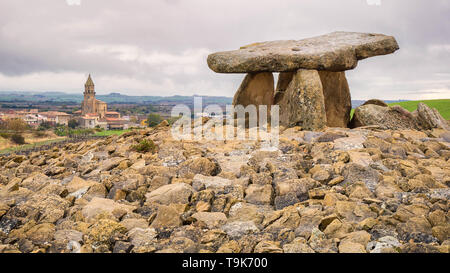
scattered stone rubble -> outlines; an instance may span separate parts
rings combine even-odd
[[[63,147],[33,153],[28,156],[14,155],[0,157],[0,252],[60,252],[87,253],[91,252],[138,253],[146,252],[165,253],[183,252],[188,253],[326,253],[384,253],[433,252],[450,253],[450,216],[449,212],[450,182],[450,139],[448,131],[436,128],[422,131],[400,129],[386,130],[371,126],[354,129],[330,128],[320,131],[303,131],[297,126],[280,132],[280,146],[276,149],[264,149],[260,141],[174,141],[168,127],[161,126],[155,129],[131,132],[103,139],[70,144]],[[157,147],[155,152],[140,153],[133,150],[132,146],[145,139],[152,140]]]

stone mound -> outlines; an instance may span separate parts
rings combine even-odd
[[[378,128],[327,128],[323,132],[301,131],[297,126],[280,132],[280,146],[267,150],[260,141],[226,140],[177,141],[172,138],[170,127],[161,126],[154,129],[129,132],[123,135],[68,144],[60,148],[23,155],[0,156],[0,252],[46,253],[112,253],[252,253],[311,253],[450,252],[449,186],[450,182],[450,132],[436,128],[423,132],[411,130],[382,130]],[[131,147],[145,139],[153,141],[158,148],[149,152],[138,152]]]

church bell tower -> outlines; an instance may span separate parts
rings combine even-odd
[[[85,84],[84,101],[83,99],[82,110],[82,114],[84,115],[90,113],[94,113],[96,112],[95,105],[95,86],[90,74]]]
[[[90,95],[95,96],[95,86],[93,82],[90,73],[88,77],[88,78],[85,84],[85,90],[84,95]]]

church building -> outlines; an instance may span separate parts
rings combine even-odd
[[[126,121],[120,117],[120,113],[107,111],[107,103],[97,99],[96,98],[95,86],[90,74],[85,84],[84,99],[81,105],[81,111],[79,111],[80,117],[79,121],[81,126],[85,128],[89,128],[100,127],[106,129],[123,129],[126,125]]]
[[[96,114],[100,119],[104,119],[106,117],[107,107],[107,103],[106,103],[95,98],[95,86],[93,82],[90,73],[89,76],[85,85],[84,98],[83,102],[82,103],[82,111],[81,115]]]

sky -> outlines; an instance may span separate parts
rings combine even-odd
[[[450,0],[279,0],[105,0],[0,0],[0,91],[60,91],[72,93],[82,93],[87,76],[91,72],[98,95],[114,92],[130,95],[166,96],[183,95],[233,96],[245,74],[217,74],[209,69],[206,60],[209,53],[237,49],[241,46],[256,42],[287,39],[301,39],[320,35],[335,31],[347,31],[377,33],[393,35],[397,40],[401,49],[394,54],[362,60],[355,69],[346,72],[353,99],[429,99],[450,98]]]

